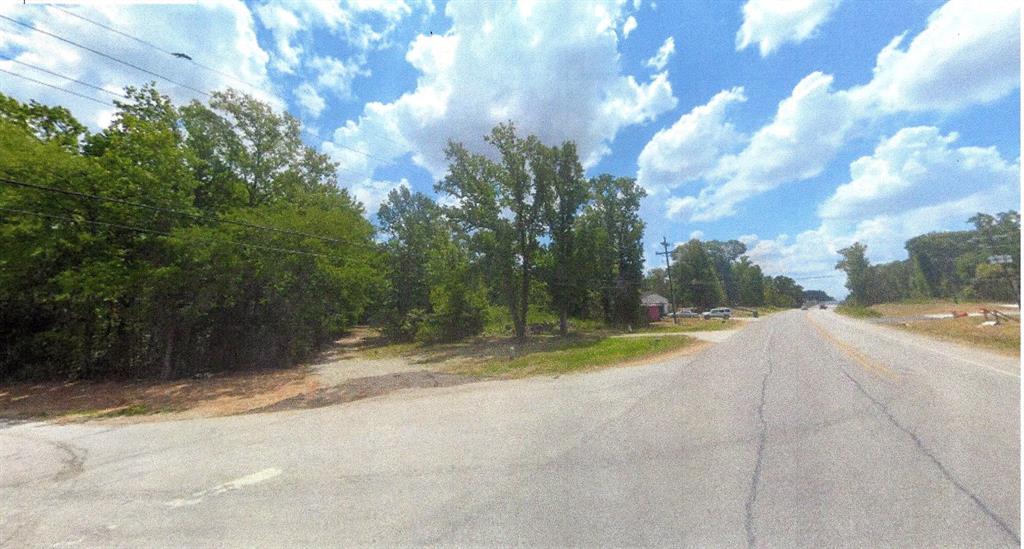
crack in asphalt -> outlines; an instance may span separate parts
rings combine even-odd
[[[847,372],[845,368],[839,367],[840,371],[866,398],[870,400],[893,425],[911,439],[919,452],[929,459],[936,467],[945,479],[949,482],[959,491],[965,495],[986,515],[997,524],[1002,531],[1014,540],[1017,545],[1021,544],[1020,536],[997,514],[991,509],[975,494],[962,484],[932,451],[928,449],[917,433],[902,424],[892,413],[886,403],[873,395],[856,379]]]
[[[768,381],[774,370],[770,354],[773,331],[769,331],[763,352],[766,360],[766,366],[765,373],[762,379],[760,397],[757,412],[758,421],[760,425],[757,446],[754,469],[752,475],[748,497],[745,504],[745,516],[744,525],[748,547],[754,547],[756,543],[756,534],[754,526],[754,507],[757,501],[758,489],[761,479],[763,464],[764,451],[767,439],[767,425],[764,415]]]

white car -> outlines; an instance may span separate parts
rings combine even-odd
[[[701,316],[700,314],[695,312],[691,309],[682,309],[673,315],[674,316],[680,318],[700,318]]]
[[[731,318],[731,310],[726,307],[717,307],[703,313],[703,319],[708,320],[712,318],[716,318],[727,319]]]

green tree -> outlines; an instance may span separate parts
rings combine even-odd
[[[837,264],[835,268],[844,271],[847,276],[846,287],[849,291],[848,301],[865,307],[874,303],[873,280],[870,264],[866,257],[866,246],[858,242],[838,251],[842,258]]]
[[[764,287],[764,277],[759,266],[751,262],[747,256],[741,256],[738,261],[734,262],[731,267],[733,279],[737,287],[739,304],[754,307],[764,305],[765,298]]]
[[[540,237],[545,234],[544,217],[551,200],[551,178],[545,160],[545,150],[534,136],[523,139],[517,136],[514,125],[510,123],[496,126],[485,140],[497,149],[501,162],[495,162],[482,155],[470,153],[462,144],[450,142],[446,151],[450,171],[435,188],[457,199],[461,204],[453,216],[471,232],[485,233],[475,240],[487,250],[500,277],[505,299],[510,310],[516,339],[526,338],[527,317],[531,283],[535,276],[535,260],[540,248]]]
[[[432,248],[443,234],[447,235],[449,228],[443,219],[442,210],[426,195],[411,192],[404,186],[391,191],[378,210],[378,219],[381,229],[390,239],[383,245],[386,256],[388,287],[384,310],[386,316],[385,323],[392,338],[407,339],[415,336],[417,331],[416,318],[410,318],[410,312],[418,319],[431,308],[431,289],[428,269]]]
[[[577,218],[589,195],[589,184],[585,178],[573,142],[566,142],[560,147],[553,147],[544,152],[549,156],[551,198],[546,215],[547,230],[550,240],[549,250],[551,261],[547,283],[552,302],[559,314],[559,330],[562,337],[568,334],[568,318],[574,303],[579,301],[583,282],[580,270],[574,267],[577,257]]]
[[[679,294],[684,304],[704,309],[720,306],[724,303],[725,293],[715,267],[713,259],[699,240],[693,239],[674,250],[673,279],[679,287]]]

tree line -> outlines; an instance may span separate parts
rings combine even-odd
[[[1019,302],[1020,258],[1020,216],[1013,210],[994,215],[979,213],[969,219],[974,229],[965,231],[933,232],[909,239],[905,244],[908,259],[874,265],[866,258],[867,246],[859,242],[840,250],[841,259],[835,267],[847,274],[846,286],[850,292],[846,301],[861,306],[906,300],[945,299],[969,301],[992,300]],[[1006,263],[990,262],[989,257],[1008,256],[1010,261]]]
[[[560,332],[567,333],[570,317],[626,326],[640,322],[639,294],[643,276],[642,242],[644,225],[638,214],[643,191],[633,179],[606,174],[586,179],[573,142],[547,147],[534,136],[520,137],[511,123],[498,125],[486,139],[492,149],[480,155],[453,141],[447,146],[448,174],[435,186],[442,203],[403,187],[391,193],[378,212],[379,229],[368,220],[362,206],[338,185],[336,164],[302,142],[299,121],[250,96],[231,90],[215,93],[209,101],[176,105],[152,85],[126,89],[108,127],[93,134],[65,109],[0,96],[0,380],[39,378],[176,377],[204,371],[280,366],[296,362],[359,322],[377,323],[391,338],[446,342],[479,333],[487,323],[508,324],[508,332],[521,339],[529,333],[531,319],[554,311]]]
[[[507,315],[510,332],[519,340],[527,336],[532,312],[554,311],[558,318],[558,333],[567,335],[570,317],[596,319],[612,325],[634,325],[640,321],[639,293],[643,275],[642,243],[644,226],[638,211],[644,192],[633,179],[605,174],[586,179],[573,142],[547,147],[534,136],[521,137],[511,123],[497,125],[485,140],[494,149],[488,154],[473,153],[460,143],[450,141],[445,152],[450,166],[447,175],[434,186],[447,205],[436,204],[430,197],[401,188],[392,191],[378,213],[381,229],[388,238],[383,246],[386,258],[385,303],[381,323],[392,339],[451,340],[479,333],[489,317]]]
[[[798,307],[805,299],[805,289],[790,277],[765,275],[759,266],[753,263],[745,254],[747,250],[745,243],[735,240],[722,241],[693,239],[676,247],[671,252],[671,286],[666,268],[653,268],[645,278],[644,288],[666,297],[681,307],[706,309],[723,305],[757,307],[769,306],[783,308]]]

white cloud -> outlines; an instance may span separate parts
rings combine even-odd
[[[388,46],[390,36],[402,20],[413,13],[415,6],[403,0],[384,2],[372,0],[360,0],[349,2],[318,0],[267,0],[254,8],[262,25],[270,31],[274,39],[275,49],[274,68],[282,72],[293,73],[301,63],[305,49],[300,41],[309,41],[309,35],[314,29],[323,28],[336,35],[343,37],[348,44],[361,52]],[[427,2],[412,2],[426,14],[433,13],[433,3]]]
[[[652,195],[667,189],[672,189],[683,183],[704,177],[715,169],[721,156],[735,151],[748,139],[724,118],[729,105],[747,101],[742,86],[718,92],[708,103],[696,107],[679,118],[672,126],[658,131],[645,146],[638,158],[638,182]]]
[[[743,6],[743,25],[736,34],[736,52],[756,44],[763,58],[786,42],[798,44],[814,36],[815,32],[839,6],[840,0],[749,0]]]
[[[816,31],[829,17],[839,5],[840,0],[748,0],[742,9],[744,21],[736,37],[737,52],[757,43],[761,57],[765,57],[785,43],[798,44],[814,36]]]
[[[669,59],[675,52],[675,47],[674,38],[669,36],[659,48],[656,54],[646,61],[646,65],[660,71],[664,69],[667,64]]]
[[[632,32],[632,31],[636,29],[638,25],[637,21],[634,16],[630,15],[626,20],[622,28],[622,34],[624,39],[628,37]]]
[[[905,35],[897,36],[879,53],[872,82],[857,92],[886,111],[950,110],[993,101],[1005,96],[1020,85],[1020,3],[1011,1],[992,1],[952,0],[930,15],[926,29],[916,36],[904,50],[900,48]]]
[[[314,56],[307,65],[317,73],[316,84],[322,89],[330,92],[342,99],[348,99],[352,97],[352,83],[357,76],[370,76],[370,71],[364,68],[365,57],[360,56],[346,61],[328,56]]]
[[[838,188],[820,209],[821,224],[815,229],[802,232],[792,239],[785,235],[770,239],[751,239],[748,255],[768,272],[788,274],[794,276],[828,274],[839,259],[838,250],[857,241],[867,244],[869,260],[878,263],[905,258],[904,241],[929,231],[964,230],[968,218],[978,212],[996,212],[1016,208],[1020,200],[1019,161],[1009,162],[994,148],[966,147],[955,148],[956,134],[942,135],[935,127],[915,127],[903,129],[880,142],[873,155],[860,158],[850,164],[851,180]],[[839,277],[812,284],[825,287],[834,295],[847,293],[842,287],[843,279]]]
[[[305,112],[313,118],[317,118],[326,107],[326,103],[323,97],[319,95],[315,88],[308,83],[303,83],[294,90],[294,94],[299,104]]]
[[[832,77],[815,71],[798,83],[789,97],[781,102],[773,120],[754,134],[746,148],[737,154],[721,158],[715,174],[725,182],[706,187],[695,197],[686,197],[692,200],[678,200],[671,203],[670,215],[684,215],[695,221],[714,220],[734,214],[736,206],[752,196],[772,190],[785,183],[813,178],[821,173],[834,157],[842,145],[856,119],[856,114],[846,94],[831,91]]]
[[[904,111],[958,109],[1004,97],[1019,86],[1019,6],[996,2],[984,3],[984,9],[960,0],[953,0],[930,15],[928,26],[914,39],[906,50],[898,49],[903,37],[898,37],[879,54],[873,78],[868,84],[837,91],[831,90],[832,77],[818,72],[806,76],[780,104],[774,119],[755,133],[746,149],[735,155],[724,155],[714,173],[704,173],[710,182],[696,195],[665,200],[666,214],[671,218],[684,217],[694,221],[714,220],[735,214],[737,205],[750,198],[789,183],[808,180],[818,176],[831,162],[850,136],[877,121]],[[687,173],[668,170],[660,179],[677,180],[687,177]]]
[[[241,1],[218,0],[159,12],[161,17],[154,17],[154,6],[67,6],[68,10],[111,27],[142,37],[170,51],[182,52],[232,78],[199,67],[98,27],[53,8],[41,6],[4,5],[0,11],[40,28],[103,52],[116,53],[117,57],[171,78],[187,86],[206,91],[234,87],[268,101],[277,109],[284,105],[269,83],[266,67],[270,56],[258,45],[252,15]],[[0,35],[0,52],[25,62],[115,91],[126,85],[140,86],[155,79],[152,75],[145,74],[24,28],[7,25]],[[115,109],[12,77],[4,79],[4,91],[22,101],[33,99],[44,103],[66,105],[79,120],[95,129],[108,124]],[[113,99],[102,93],[0,59],[2,68],[106,101]],[[181,86],[157,79],[158,89],[180,104],[192,99],[207,100],[206,96]]]
[[[379,209],[380,205],[387,197],[391,190],[401,187],[410,188],[408,181],[403,177],[400,181],[396,182],[391,181],[367,180],[348,186],[348,190],[354,198],[362,204],[365,210],[368,215],[375,215]]]
[[[702,230],[695,230],[690,233],[689,238],[691,240],[696,239],[700,240],[704,238],[705,234]]]
[[[443,153],[448,138],[460,141],[473,150],[488,151],[481,138],[499,123],[513,120],[523,134],[534,134],[547,143],[573,139],[587,165],[594,165],[608,150],[608,144],[622,127],[649,121],[677,104],[665,72],[658,73],[645,82],[620,74],[617,29],[624,16],[621,5],[614,0],[603,2],[544,3],[509,5],[493,2],[450,2],[445,9],[452,26],[446,34],[420,35],[411,44],[405,59],[420,73],[416,88],[391,103],[368,103],[359,119],[335,130],[333,143],[325,143],[324,149],[343,165],[370,172],[383,162],[411,152],[413,161],[440,178],[447,166]],[[371,152],[377,159],[369,159],[340,147],[342,145]]]
[[[951,148],[958,136],[954,133],[943,136],[936,127],[923,126],[903,129],[880,143],[872,155],[859,158],[850,165],[851,181],[838,187],[832,196],[823,203],[818,211],[822,218],[831,220],[860,219],[873,215],[894,214],[946,201],[952,196],[971,194],[995,187],[1011,186],[1019,177],[1018,166],[1008,163],[994,147],[987,148],[971,147]]]

